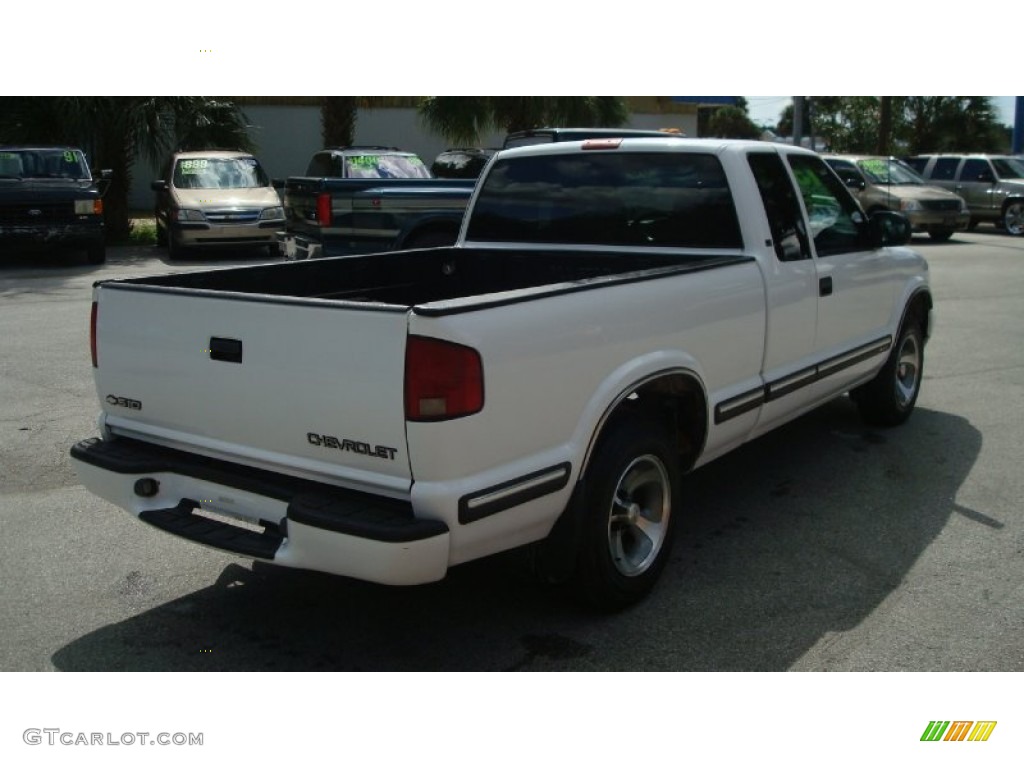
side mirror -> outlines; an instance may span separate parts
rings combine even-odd
[[[167,187],[167,182],[163,180],[156,180],[151,183],[151,189],[156,192],[166,191]]]
[[[906,216],[900,213],[889,211],[880,211],[873,214],[868,221],[868,235],[871,246],[875,248],[903,245],[910,241],[912,233],[912,226]]]
[[[863,191],[866,187],[865,180],[851,175],[843,177],[846,186],[855,191]]]

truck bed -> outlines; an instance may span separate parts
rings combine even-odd
[[[645,252],[607,253],[533,250],[521,252],[500,249],[453,247],[381,253],[372,255],[158,276],[120,281],[107,286],[171,292],[211,292],[237,294],[251,300],[336,302],[355,303],[385,311],[407,311],[412,308],[426,314],[440,314],[477,308],[482,304],[525,300],[540,295],[578,290],[618,281],[651,279],[668,274],[706,269],[749,260],[740,255],[670,255]]]

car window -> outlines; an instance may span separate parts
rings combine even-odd
[[[349,178],[431,178],[430,173],[419,157],[412,155],[390,154],[366,154],[364,155],[346,155],[344,159],[346,171],[345,176]]]
[[[820,158],[812,155],[788,155],[788,161],[795,177],[806,209],[810,231],[818,256],[827,256],[862,249],[861,231],[857,223],[863,216],[859,207],[845,187]]]
[[[913,157],[905,160],[905,162],[919,174],[924,174],[924,172],[928,162],[929,157]]]
[[[742,239],[731,193],[718,157],[707,153],[675,153],[589,152],[555,156],[507,158],[496,160],[486,176],[469,220],[468,239],[479,241],[513,241],[543,243],[568,243],[687,248],[741,248]]]
[[[92,179],[83,153],[79,150],[69,149],[5,149],[0,152],[0,178],[45,179]]]
[[[900,161],[893,158],[866,158],[857,162],[858,166],[873,184],[888,185],[907,185],[924,184],[924,180],[912,169]]]
[[[952,180],[955,178],[956,170],[960,162],[960,157],[945,157],[937,159],[934,166],[930,177],[935,180]]]
[[[256,159],[251,157],[234,158],[195,158],[189,159],[179,158],[175,164],[172,182],[175,187],[185,189],[234,189],[264,187],[269,185],[269,179]]]
[[[993,158],[992,163],[1001,179],[1024,179],[1024,161],[1019,160],[1012,158]]]
[[[992,180],[992,171],[986,159],[975,158],[965,160],[960,173],[960,180],[966,182]]]
[[[811,254],[805,225],[794,188],[780,157],[774,152],[759,152],[748,155],[748,162],[754,175],[763,203],[771,232],[774,249],[780,261],[793,261],[811,258]],[[855,173],[852,164],[845,161],[836,161],[850,166],[849,170]]]
[[[320,177],[337,176],[338,174],[332,172],[331,163],[332,157],[331,153],[316,153],[311,159],[307,167],[306,176],[313,177]]]

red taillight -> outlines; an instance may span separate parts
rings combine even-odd
[[[98,303],[94,301],[91,308],[90,329],[90,344],[92,364],[94,368],[98,368],[97,341],[97,329],[98,307]]]
[[[472,348],[441,340],[418,336],[409,336],[406,352],[405,385],[405,407],[407,421],[437,421],[458,418],[479,412],[483,407],[483,376],[482,363],[479,353]]]
[[[321,227],[331,227],[332,219],[331,194],[327,193],[320,193],[317,197],[316,209],[317,221]]]

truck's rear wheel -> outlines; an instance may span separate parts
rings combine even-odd
[[[668,431],[657,423],[646,420],[623,420],[612,425],[602,439],[584,478],[583,501],[584,507],[576,576],[577,583],[584,596],[593,604],[604,609],[623,608],[641,599],[652,589],[667,561],[671,549],[674,520],[680,497],[678,461]]]
[[[911,315],[907,319],[885,365],[873,380],[852,393],[863,419],[869,424],[881,426],[895,426],[907,421],[914,407],[920,390],[923,371],[923,355],[924,341],[920,321]]]

